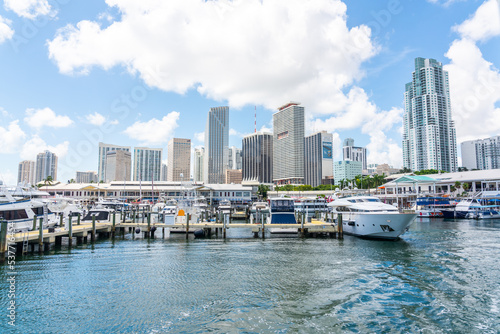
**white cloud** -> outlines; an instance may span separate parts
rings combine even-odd
[[[27,116],[23,119],[31,128],[39,129],[45,126],[49,127],[58,128],[66,127],[70,126],[73,122],[68,116],[60,116],[56,115],[54,111],[49,108],[37,109],[29,108],[25,111]]]
[[[483,3],[469,19],[458,25],[452,28],[456,31],[464,38],[470,39],[474,41],[484,41],[494,36],[500,35],[500,2],[497,0],[490,0]]]
[[[195,141],[196,139],[199,143],[200,142],[204,143],[205,139],[205,132],[201,132],[199,133],[195,133],[194,135]]]
[[[11,39],[14,34],[14,30],[10,27],[11,21],[4,18],[0,16],[0,44],[7,40]]]
[[[16,120],[9,123],[7,128],[0,126],[0,153],[14,153],[18,151],[21,147],[23,143],[26,136],[23,130],[19,127],[18,122],[20,121]]]
[[[68,151],[69,147],[69,141],[65,141],[55,146],[51,146],[47,144],[44,140],[37,135],[35,135],[23,145],[20,155],[21,159],[26,160],[35,160],[38,153],[48,150],[57,155],[59,159],[65,157]]]
[[[4,184],[8,186],[12,186],[17,184],[17,172],[13,171],[9,169],[7,169],[0,172],[0,180],[3,181]]]
[[[9,115],[8,111],[1,107],[0,108],[0,112],[3,117],[8,117]]]
[[[465,21],[461,25],[455,26],[454,30],[460,33],[461,38],[454,41],[445,55],[452,62],[444,67],[449,72],[450,90],[453,118],[456,124],[458,143],[468,140],[487,137],[500,134],[500,108],[497,107],[500,102],[500,71],[490,62],[485,60],[481,51],[476,42],[484,42],[491,37],[500,35],[500,11],[498,2],[490,0],[482,4],[471,18]]]
[[[231,136],[242,137],[245,135],[239,132],[234,129],[231,128],[229,131],[229,135]]]
[[[30,19],[34,19],[38,16],[45,15],[49,15],[53,16],[57,13],[52,9],[47,0],[4,0],[4,5],[5,9],[15,12],[18,16]]]
[[[177,122],[180,116],[179,112],[171,112],[160,120],[154,118],[146,122],[141,122],[137,121],[123,132],[133,139],[141,141],[141,145],[159,145],[167,142],[169,138],[173,136],[175,130],[178,126]]]
[[[86,116],[87,121],[91,124],[96,126],[100,126],[104,124],[106,122],[106,118],[102,115],[96,112],[94,114],[90,114]]]
[[[257,104],[272,109],[292,99],[301,101],[310,113],[326,114],[337,110],[337,97],[343,95],[342,90],[364,75],[360,65],[378,51],[372,42],[370,29],[364,25],[347,28],[346,5],[338,0],[316,0],[305,2],[301,0],[286,0],[266,1],[254,0],[242,1],[154,0],[143,2],[124,0],[107,0],[108,5],[117,7],[121,14],[121,21],[116,21],[102,29],[98,22],[82,21],[75,26],[69,25],[59,31],[52,41],[48,42],[50,58],[54,60],[63,74],[88,73],[94,65],[107,69],[116,66],[124,66],[133,74],[138,73],[147,84],[168,91],[182,93],[194,88],[207,97],[221,101],[226,99],[231,107],[240,107],[247,104]]]

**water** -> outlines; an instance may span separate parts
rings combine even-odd
[[[229,230],[231,239],[184,240],[183,236],[151,241],[143,240],[102,240],[93,245],[85,245],[69,250],[65,247],[47,254],[18,257],[16,261],[16,325],[13,329],[7,322],[8,290],[7,267],[0,268],[0,333],[93,333],[97,332],[128,333],[198,333],[211,332],[234,333],[299,333],[372,332],[397,333],[403,332],[496,333],[500,332],[500,221],[453,221],[434,220],[416,222],[399,242],[364,240],[348,236],[341,240],[325,238],[308,239],[275,237],[264,240],[248,238],[251,231]]]

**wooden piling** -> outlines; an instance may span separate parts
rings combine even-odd
[[[60,215],[59,226],[62,227],[63,225],[63,215],[61,211]]]
[[[91,238],[91,242],[94,242],[95,241],[96,231],[95,215],[93,215],[92,218],[92,229]]]
[[[0,262],[5,262],[8,245],[7,240],[7,235],[8,223],[6,220],[2,219],[0,222]]]
[[[186,239],[188,239],[189,227],[190,214],[188,213],[186,216]]]
[[[339,239],[343,239],[343,220],[342,215],[340,212],[337,216],[338,232],[338,237]]]
[[[148,212],[147,215],[147,238],[150,238],[151,226],[151,212]]]
[[[113,212],[112,228],[111,230],[112,238],[116,237],[115,236],[116,222],[116,212],[117,211]]]
[[[40,253],[43,252],[44,248],[43,237],[43,218],[40,218],[39,223],[39,241],[38,239],[39,251]]]
[[[77,225],[80,225],[81,221],[81,215],[82,214],[78,213],[77,220]]]
[[[261,229],[262,235],[262,239],[265,239],[265,233],[264,220],[263,213],[259,210],[260,217],[261,223]]]
[[[67,218],[69,219],[68,224],[69,229],[68,238],[68,244],[70,248],[72,245],[72,237],[73,239],[72,232],[72,217],[71,215]]]
[[[224,215],[223,222],[223,239],[226,239],[226,227],[227,223],[228,215]],[[229,219],[231,217],[230,213],[229,215]]]
[[[32,230],[35,231],[36,229],[37,216],[36,214],[33,218],[33,223]]]

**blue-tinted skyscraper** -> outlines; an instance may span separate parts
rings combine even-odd
[[[205,132],[205,141],[204,170],[203,176],[205,184],[221,184],[225,183],[225,170],[227,169],[228,161],[229,127],[229,106],[210,108],[207,119],[207,122]]]

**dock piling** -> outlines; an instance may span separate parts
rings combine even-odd
[[[7,239],[7,235],[8,223],[6,220],[2,219],[0,222],[0,229],[1,227],[0,234],[0,262],[4,262],[6,259],[6,254],[8,246]]]
[[[39,223],[39,241],[38,239],[39,251],[40,253],[43,252],[44,248],[43,237],[43,218],[40,218]]]
[[[115,236],[116,222],[116,212],[117,211],[113,212],[112,229],[111,228],[112,238],[116,237]]]
[[[33,223],[32,230],[35,231],[36,229],[37,215],[34,215],[33,219]]]
[[[69,219],[68,225],[69,231],[68,236],[69,240],[68,238],[68,244],[70,248],[72,245],[72,217],[71,215],[67,218]]]
[[[338,237],[339,239],[343,239],[343,218],[341,213],[340,212],[337,216],[338,232]]]
[[[96,229],[95,220],[95,215],[93,215],[92,218],[92,229],[91,238],[91,242],[94,242],[95,240]]]

